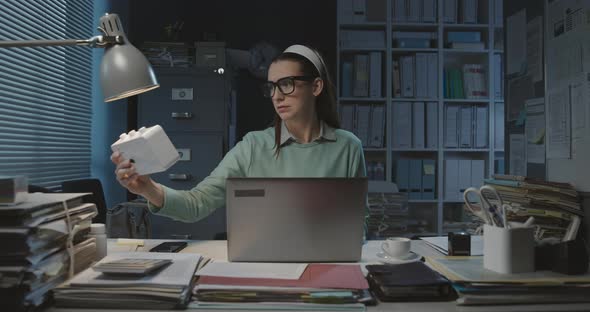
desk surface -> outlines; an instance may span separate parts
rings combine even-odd
[[[429,302],[397,303],[380,303],[376,306],[367,308],[367,312],[404,311],[411,312],[438,311],[442,312],[459,311],[489,312],[494,311],[590,311],[590,304],[554,304],[503,306],[457,306],[454,301],[450,302]],[[181,252],[186,253],[198,253],[211,258],[217,261],[227,261],[227,241],[193,241]],[[376,254],[380,249],[381,241],[369,241],[363,246],[361,263],[366,264],[379,263]],[[412,251],[425,256],[439,256],[441,255],[421,241],[412,241]],[[137,312],[145,312],[145,310],[112,310],[90,309],[73,309],[51,308],[46,312],[71,312],[75,311],[94,312],[114,312],[118,311]],[[114,240],[109,240],[108,247],[108,253],[132,251],[135,247],[117,245]],[[145,246],[139,247],[137,251],[146,251],[165,240],[145,240]],[[203,310],[199,309],[193,311],[207,311],[224,312],[220,310]]]

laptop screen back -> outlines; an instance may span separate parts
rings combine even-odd
[[[228,257],[230,261],[293,262],[340,262],[360,260],[364,226],[365,211],[368,182],[366,178],[228,178],[226,184],[228,245]]]

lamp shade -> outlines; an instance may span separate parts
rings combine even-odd
[[[119,44],[109,45],[105,50],[100,69],[100,78],[105,102],[109,102],[124,98],[151,90],[160,86],[151,66],[143,54],[128,41],[125,34],[120,20],[117,14],[106,14],[100,18],[100,26],[107,36],[119,36],[123,38],[123,43]]]

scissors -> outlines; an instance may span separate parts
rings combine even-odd
[[[507,214],[508,205],[503,203],[503,201],[496,189],[488,185],[484,185],[478,189],[473,187],[466,189],[463,195],[467,208],[475,215],[481,219],[487,224],[502,227],[508,226],[506,214]],[[480,205],[476,205],[468,199],[470,193],[474,193],[477,197]]]

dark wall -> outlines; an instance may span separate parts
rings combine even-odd
[[[281,50],[294,43],[306,44],[317,48],[324,56],[334,79],[336,59],[336,1],[301,0],[297,1],[255,0],[221,0],[211,1],[177,0],[158,1],[154,0],[130,0],[130,20],[128,34],[133,43],[138,45],[145,41],[173,41],[192,42],[213,38],[219,41],[225,41],[228,48],[249,49],[259,42],[264,41],[271,43]],[[263,98],[257,86],[260,81],[244,71],[239,73],[235,82],[238,93],[237,137],[240,138],[249,131],[265,128],[270,123],[273,111],[269,100]],[[174,39],[166,35],[165,26],[184,21],[182,29]]]

